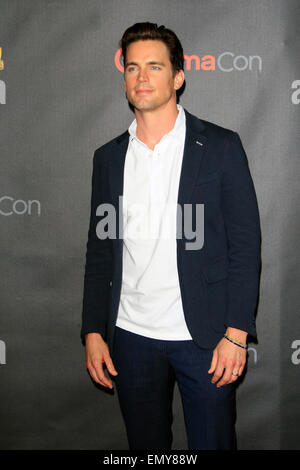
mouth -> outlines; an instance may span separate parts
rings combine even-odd
[[[137,89],[136,92],[136,94],[148,94],[152,92],[154,90],[148,89]]]

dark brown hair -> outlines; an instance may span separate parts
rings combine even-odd
[[[121,39],[119,44],[122,50],[124,69],[126,64],[126,54],[128,46],[133,42],[141,40],[159,40],[165,43],[169,52],[169,57],[172,65],[173,75],[174,76],[178,70],[184,69],[184,58],[182,45],[174,32],[163,25],[159,26],[155,23],[145,22],[140,23],[137,23],[126,29]]]

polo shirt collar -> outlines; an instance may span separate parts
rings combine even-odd
[[[179,138],[179,132],[185,124],[185,116],[183,107],[179,104],[177,104],[177,108],[179,111],[173,128],[166,134],[162,137],[168,136],[172,136],[176,138]],[[130,125],[128,129],[128,131],[130,136],[129,138],[131,142],[134,138],[135,139],[139,140],[136,135],[137,126],[137,122],[135,118]]]

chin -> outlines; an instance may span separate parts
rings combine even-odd
[[[155,108],[158,106],[154,103],[141,103],[134,101],[130,101],[131,105],[136,109],[140,111],[144,111],[156,109]]]

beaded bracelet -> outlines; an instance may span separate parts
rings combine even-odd
[[[229,337],[225,334],[224,336],[228,338],[229,339],[230,339],[235,342],[245,347],[247,346],[247,344],[239,341],[234,338]]]
[[[229,338],[225,333],[224,336],[227,340],[231,342],[237,346],[238,346],[244,349],[247,349],[247,345],[244,343],[242,343],[234,339],[230,338]]]

